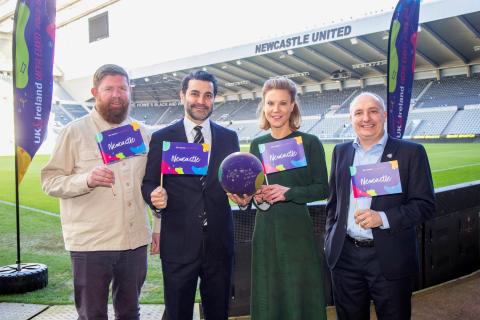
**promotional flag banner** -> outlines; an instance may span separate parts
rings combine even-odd
[[[352,166],[350,168],[354,198],[379,196],[383,195],[401,193],[402,189],[399,172],[398,164],[397,160],[366,165]]]
[[[402,138],[406,126],[412,90],[415,66],[415,57],[420,4],[420,0],[400,0],[397,5],[393,14],[390,30],[388,50],[387,93],[387,109],[388,113],[387,122],[387,129],[389,136],[397,138]]]
[[[134,121],[130,124],[104,131],[96,135],[96,139],[104,164],[108,164],[119,161],[126,158],[146,153],[147,149],[144,143],[138,123]]]
[[[14,20],[13,41],[13,67],[14,113],[16,158],[18,169],[17,179],[20,184],[32,159],[44,140],[46,135],[51,106],[53,83],[53,71],[55,36],[55,26],[56,4],[55,0],[20,0],[17,4]]]
[[[262,158],[262,164],[266,174],[303,167],[308,165],[307,164],[303,145],[302,136],[292,138],[259,145],[259,151]]]
[[[209,144],[188,143],[180,142],[175,142],[163,141],[162,155],[161,174],[180,174],[203,175],[207,175],[208,166]]]

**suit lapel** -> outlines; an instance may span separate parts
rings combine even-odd
[[[186,135],[184,123],[182,118],[182,120],[180,120],[171,127],[172,131],[172,135],[178,140],[174,142],[188,142],[187,136]]]
[[[385,162],[394,160],[398,160],[397,152],[398,144],[396,140],[389,137],[388,137],[384,150],[381,157],[381,162]],[[377,201],[381,200],[381,197],[373,197],[371,207],[376,207],[376,205]]]
[[[344,164],[343,164],[341,173],[343,181],[342,180],[342,185],[346,187],[346,192],[342,193],[344,194],[344,199],[342,199],[345,203],[349,203],[350,199],[351,179],[350,170],[350,166],[352,166],[354,161],[355,150],[353,147],[352,143],[349,143],[346,147],[346,151],[344,159]]]
[[[210,145],[210,159],[208,167],[207,176],[207,180],[206,184],[208,185],[214,178],[214,168],[219,166],[215,163],[218,161],[218,153],[216,152],[219,147],[218,143],[219,144],[221,143],[221,139],[218,138],[218,134],[217,125],[211,121],[210,120],[210,124],[212,141]],[[212,146],[216,146],[215,148]]]
[[[351,181],[350,174],[350,166],[353,165],[355,150],[353,147],[352,143],[347,143],[339,146],[335,154],[337,166],[336,171],[336,183],[338,192],[337,193],[337,202],[340,203],[340,210],[336,214],[338,218],[338,225],[337,229],[340,228],[344,231],[346,230],[345,226],[347,225],[348,211],[348,207],[350,200]]]
[[[381,158],[381,162],[384,162],[394,160],[398,158],[396,155],[397,150],[398,146],[397,141],[389,137],[388,139]]]

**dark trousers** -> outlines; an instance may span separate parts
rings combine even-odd
[[[381,271],[379,262],[376,256],[376,251],[374,247],[367,248],[363,247],[358,247],[353,243],[346,240],[339,259],[335,267],[332,271],[332,281],[335,305],[338,319],[343,320],[357,320],[370,319],[370,300],[373,300],[377,316],[379,320],[410,319],[411,311],[411,296],[413,285],[413,278],[411,277],[393,280],[386,279]]]
[[[103,319],[108,320],[107,309],[110,283],[112,283],[112,297],[115,314],[115,319],[139,319],[140,315],[138,302],[142,286],[145,280],[147,269],[147,246],[143,246],[133,250],[117,251],[94,251],[90,252],[80,251],[70,251],[73,272],[75,303],[80,320],[88,320],[92,319],[99,320]]]
[[[232,258],[227,258],[220,260],[209,257],[206,245],[206,235],[204,235],[203,246],[199,258],[190,263],[182,264],[169,262],[162,260],[162,265],[164,288],[165,305],[168,320],[191,320],[193,316],[193,309],[198,278],[200,278],[200,291],[202,306],[206,320],[223,320],[228,319],[228,308],[230,297],[230,289],[232,269]]]

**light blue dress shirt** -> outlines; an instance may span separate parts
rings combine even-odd
[[[373,239],[373,235],[371,229],[363,229],[360,225],[355,222],[354,213],[356,209],[365,209],[370,208],[372,198],[360,198],[354,199],[352,187],[350,182],[350,200],[347,224],[347,234],[358,240]],[[379,163],[385,147],[388,137],[388,135],[385,130],[383,137],[379,141],[368,150],[364,150],[356,137],[352,144],[355,151],[353,164],[354,166]],[[380,228],[383,229],[389,229],[389,224],[386,215],[383,211],[379,211],[383,224]]]

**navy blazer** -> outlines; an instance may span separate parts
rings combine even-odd
[[[377,254],[384,276],[388,279],[396,279],[411,275],[418,271],[418,250],[416,232],[416,226],[433,216],[435,209],[435,197],[430,168],[426,152],[422,145],[389,137],[380,161],[398,160],[399,171],[403,193],[373,197],[371,206],[371,210],[384,211],[387,217],[390,227],[389,229],[372,228],[372,231]],[[329,191],[329,196],[326,208],[327,215],[325,241],[325,252],[328,264],[331,269],[335,267],[343,247],[346,235],[347,222],[351,185],[349,168],[353,163],[355,151],[351,142],[336,145],[333,151]]]
[[[167,207],[162,212],[160,248],[161,259],[168,262],[181,263],[190,263],[199,257],[203,236],[200,216],[205,211],[207,215],[208,226],[207,241],[208,255],[214,259],[223,259],[233,255],[233,221],[232,214],[228,199],[218,180],[218,168],[223,159],[231,153],[239,151],[239,145],[237,133],[211,122],[212,143],[205,189],[203,191],[198,175],[163,175],[163,186],[166,190],[168,195]],[[159,186],[163,141],[180,142],[188,142],[182,119],[170,126],[159,130],[152,135],[144,179],[142,186],[142,194],[145,201],[152,207],[150,196],[151,192]]]

